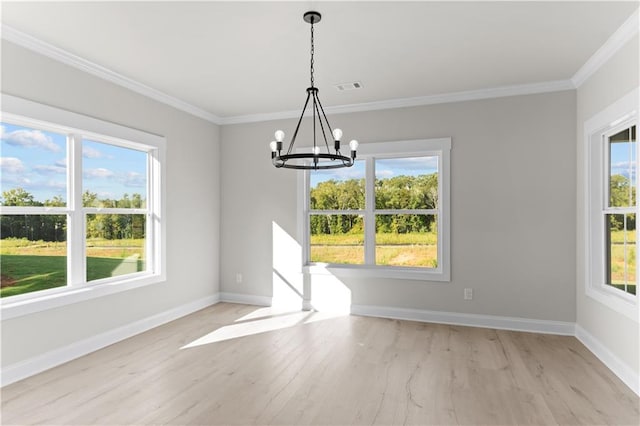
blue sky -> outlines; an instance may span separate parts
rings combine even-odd
[[[1,190],[6,191],[20,186],[33,195],[35,200],[43,202],[57,195],[67,200],[67,187],[66,183],[67,163],[66,135],[50,132],[30,129],[2,122],[0,129],[1,140],[0,145]],[[146,153],[97,142],[84,140],[83,145],[83,191],[88,190],[98,194],[100,198],[120,198],[125,194],[139,193],[146,200]]]
[[[414,176],[433,173],[437,172],[437,157],[417,157],[413,158],[387,159],[377,159],[375,163],[376,175],[378,179],[390,178],[396,176]],[[333,179],[339,181],[344,180],[365,178],[365,164],[364,160],[356,160],[355,165],[349,168],[311,171],[310,184],[313,189],[319,183]]]
[[[619,174],[628,177],[635,177],[636,170],[635,163],[636,165],[635,150],[635,143],[623,142],[610,143],[610,166],[612,175]]]

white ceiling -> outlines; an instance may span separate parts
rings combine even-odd
[[[322,12],[322,20],[316,27],[316,84],[325,107],[570,79],[638,7],[638,2],[263,2],[10,2],[2,1],[2,23],[220,117],[300,110],[309,84],[309,25],[302,20],[303,13],[311,9]],[[364,89],[339,93],[333,84],[360,81]]]

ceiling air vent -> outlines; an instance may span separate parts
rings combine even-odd
[[[346,91],[351,90],[360,89],[363,87],[361,82],[350,82],[348,83],[342,83],[334,85],[335,88],[339,91]]]

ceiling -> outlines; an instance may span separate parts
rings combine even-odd
[[[309,83],[309,26],[301,17],[306,10],[316,10],[322,13],[322,21],[316,25],[316,82],[324,107],[355,104],[570,79],[638,7],[636,2],[264,2],[10,2],[2,1],[2,23],[221,118],[301,110]],[[340,92],[333,85],[353,81],[362,82],[363,89]]]

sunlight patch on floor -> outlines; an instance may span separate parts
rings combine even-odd
[[[291,309],[286,307],[274,306],[269,307],[259,308],[235,320],[236,323],[265,318],[274,316],[279,315],[291,313],[292,314],[301,312],[300,307]]]
[[[243,317],[245,321],[222,327],[207,334],[180,348],[181,349],[187,349],[238,338],[270,332],[302,324],[306,324],[338,317],[344,315],[337,313],[308,311],[288,312],[279,312],[270,308],[261,308]],[[260,319],[251,319],[269,315],[269,317]]]

